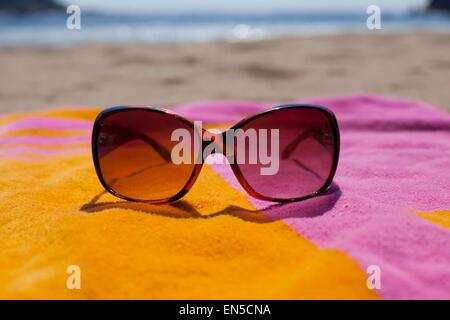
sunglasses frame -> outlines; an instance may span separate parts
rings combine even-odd
[[[324,106],[312,104],[286,104],[274,107],[243,119],[222,133],[222,141],[225,141],[226,132],[229,130],[235,130],[241,128],[248,123],[258,118],[280,110],[291,109],[312,109],[320,111],[326,116],[330,123],[333,133],[334,149],[332,166],[329,174],[323,185],[319,190],[307,195],[295,198],[276,198],[264,196],[254,190],[244,177],[237,163],[237,157],[236,152],[233,152],[234,162],[230,164],[232,170],[240,184],[248,194],[255,198],[262,200],[276,202],[292,202],[305,200],[320,194],[327,190],[331,184],[335,175],[338,166],[340,147],[340,133],[338,124],[335,116],[333,112]],[[117,197],[128,201],[143,202],[153,204],[161,204],[173,202],[183,197],[192,187],[201,171],[204,163],[199,163],[194,165],[193,171],[183,188],[176,194],[167,198],[155,200],[146,200],[130,198],[119,193],[112,189],[104,180],[101,171],[98,155],[97,139],[101,129],[101,125],[104,119],[113,114],[119,112],[136,110],[170,115],[187,125],[194,128],[193,122],[167,109],[145,106],[117,106],[103,110],[97,117],[94,123],[92,134],[91,145],[94,164],[97,176],[102,185],[108,192]],[[202,142],[202,155],[208,141],[206,145]],[[202,128],[202,136],[208,131]]]

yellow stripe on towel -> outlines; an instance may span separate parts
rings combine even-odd
[[[370,299],[377,298],[376,294],[366,288],[366,275],[357,263],[344,253],[335,250],[321,249],[303,238],[281,221],[269,221],[251,205],[243,194],[233,188],[206,165],[192,191],[183,200],[170,205],[153,205],[123,201],[106,194],[98,181],[89,155],[74,155],[70,157],[59,157],[43,162],[8,162],[8,170],[1,170],[0,187],[0,298],[71,298],[232,299],[249,299],[352,298]],[[69,290],[66,286],[66,269],[70,264],[81,267],[81,290]]]
[[[450,228],[450,210],[435,210],[437,211],[425,212],[417,212],[417,214],[423,218],[438,224],[445,227]]]

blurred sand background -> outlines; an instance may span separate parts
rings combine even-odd
[[[396,34],[374,33],[291,37],[250,42],[154,45],[87,45],[63,48],[37,47],[0,48],[0,113],[65,106],[106,106],[129,104],[143,104],[169,107],[181,103],[209,99],[230,100],[243,99],[265,101],[284,101],[322,96],[370,93],[419,99],[450,110],[450,33],[431,33],[427,32]]]

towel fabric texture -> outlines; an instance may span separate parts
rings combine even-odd
[[[93,121],[100,109],[69,107],[33,112],[0,115],[0,298],[26,298],[95,299],[99,298],[254,299],[348,298],[371,299],[450,299],[450,115],[424,103],[377,96],[359,95],[298,101],[325,105],[335,112],[341,129],[341,155],[334,183],[325,194],[309,200],[281,205],[253,199],[242,190],[228,165],[205,165],[195,185],[183,199],[172,204],[156,205],[123,201],[106,193],[97,179],[90,153],[90,137]],[[175,106],[175,111],[193,120],[201,120],[209,127],[224,127],[279,103],[232,101],[212,101]],[[69,290],[66,285],[70,265],[79,266],[81,271],[81,289]],[[370,290],[366,283],[373,265],[379,268],[381,289]]]

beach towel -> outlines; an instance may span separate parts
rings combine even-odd
[[[358,95],[297,101],[325,105],[335,112],[341,131],[341,155],[334,182],[326,194],[301,202],[279,204],[253,199],[243,191],[227,165],[205,165],[195,185],[183,199],[172,204],[154,205],[124,201],[106,193],[97,178],[90,153],[90,134],[98,108],[67,107],[47,110],[5,114],[0,119],[0,298],[113,299],[117,298],[182,299],[450,299],[450,114],[424,103],[388,97]],[[208,101],[173,106],[175,111],[193,120],[202,120],[209,128],[226,126],[281,102]],[[74,266],[79,267],[79,288],[69,287],[68,281]]]

